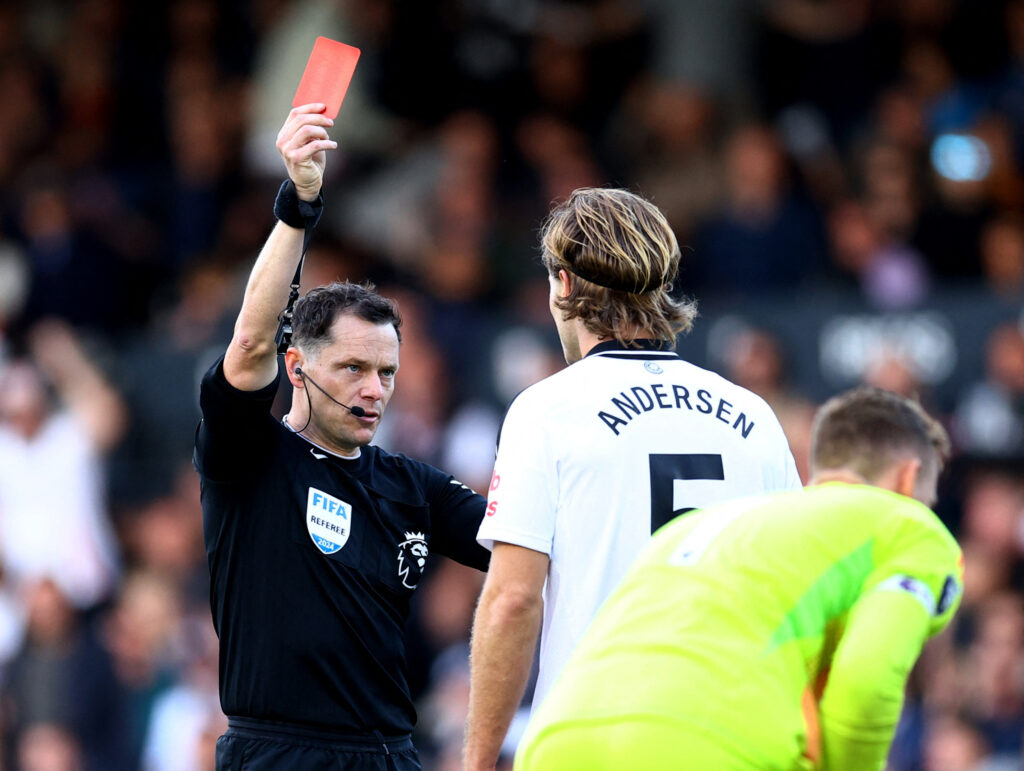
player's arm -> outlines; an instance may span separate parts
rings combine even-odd
[[[491,770],[495,768],[503,741],[525,690],[541,625],[543,606],[542,592],[548,569],[549,555],[527,548],[499,542],[494,545],[489,568],[474,620],[471,650],[471,689],[464,760],[467,771]]]
[[[906,680],[927,638],[944,624],[952,614],[950,608],[935,608],[935,594],[922,582],[904,575],[890,579],[891,588],[879,587],[864,595],[853,608],[845,631],[837,648],[820,705],[821,740],[823,755],[821,768],[830,771],[873,771],[883,767],[901,710]]]
[[[287,303],[290,284],[301,255],[304,231],[278,221],[266,242],[250,274],[241,310],[235,324],[234,334],[226,352],[223,369],[227,381],[236,388],[245,391],[254,391],[263,388],[276,379],[278,370],[275,337],[280,313]],[[338,144],[328,138],[327,129],[334,122],[322,114],[323,104],[311,104],[295,108],[289,114],[277,138],[277,147],[282,156],[289,176],[301,201],[313,202],[319,194],[322,184],[327,150],[336,148]]]

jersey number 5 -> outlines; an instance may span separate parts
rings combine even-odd
[[[693,506],[676,509],[674,503],[674,484],[676,480],[725,480],[722,457],[718,454],[649,454],[651,517],[651,534],[677,516],[693,510]]]

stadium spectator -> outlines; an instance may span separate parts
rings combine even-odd
[[[99,641],[109,655],[124,703],[124,723],[120,729],[129,759],[126,765],[133,767],[139,765],[145,736],[155,702],[165,690],[173,686],[180,663],[175,649],[183,616],[181,595],[171,583],[153,574],[136,572],[125,576],[117,599],[105,616],[99,630]]]
[[[1002,215],[994,218],[985,224],[981,234],[981,258],[985,279],[993,294],[1013,300],[1024,295],[1024,224],[1015,216]]]
[[[980,454],[1014,457],[1024,452],[1024,331],[1016,324],[1009,323],[1001,325],[990,333],[986,344],[985,377],[969,386],[961,397],[953,416],[954,437],[965,451]]]
[[[31,336],[31,358],[9,362],[0,375],[0,556],[8,580],[18,583],[50,578],[76,606],[86,608],[105,598],[118,574],[117,548],[107,514],[101,461],[123,434],[127,414],[119,395],[91,360],[71,329],[58,321],[36,325]]]
[[[1007,467],[981,465],[967,473],[962,505],[961,537],[966,545],[977,545],[989,552],[1017,559],[1024,551],[1024,484],[1016,468],[1011,465]]]
[[[739,129],[730,137],[725,153],[725,197],[720,207],[706,222],[694,239],[695,263],[695,280],[703,291],[727,294],[792,290],[804,284],[820,271],[825,257],[824,234],[815,209],[788,188],[786,160],[776,134],[769,127],[752,125]]]
[[[4,751],[23,751],[22,742],[34,746],[38,737],[34,728],[43,725],[58,727],[69,735],[81,751],[84,771],[120,771],[133,768],[130,742],[126,729],[126,705],[109,655],[99,643],[92,628],[80,617],[55,583],[45,579],[26,587],[27,621],[24,642],[7,669],[3,690]]]
[[[930,289],[930,274],[922,257],[911,248],[897,243],[887,243],[877,223],[873,221],[866,207],[856,201],[847,201],[836,206],[829,216],[829,231],[833,260],[837,266],[855,278],[864,296],[872,306],[881,310],[893,310],[916,306],[926,298]]]
[[[709,216],[722,197],[723,169],[713,141],[716,124],[716,106],[708,95],[692,85],[669,82],[642,82],[628,96],[610,131],[610,153],[614,157],[613,168],[627,169],[637,188],[662,209],[681,244],[690,244],[698,224]]]
[[[1018,593],[1008,592],[992,596],[979,608],[974,620],[974,638],[968,651],[962,684],[965,696],[962,712],[973,721],[991,755],[1020,758],[1024,733],[1024,681],[1021,661],[1024,650],[1024,606]]]
[[[145,730],[145,741],[142,756],[142,767],[149,771],[189,771],[202,768],[213,768],[215,739],[227,729],[227,722],[220,709],[217,688],[217,639],[212,628],[207,625],[204,615],[197,612],[180,622],[179,644],[187,653],[186,660],[179,677],[154,699]]]

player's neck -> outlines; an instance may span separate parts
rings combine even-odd
[[[578,339],[581,357],[585,357],[594,347],[601,343],[607,342],[616,339],[612,337],[601,337],[585,328],[582,322],[578,322]],[[639,327],[631,327],[624,336],[624,340],[651,339],[657,337],[652,333]]]
[[[851,484],[867,484],[867,480],[859,474],[848,470],[840,469],[833,469],[829,470],[823,470],[814,474],[808,482],[806,487],[810,487],[832,482],[839,482]]]

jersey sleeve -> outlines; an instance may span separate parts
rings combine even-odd
[[[488,549],[492,549],[495,541],[521,546],[550,555],[553,543],[558,494],[558,478],[550,444],[550,427],[554,422],[547,416],[536,386],[521,393],[510,406],[502,426],[498,451],[488,497],[486,514],[477,534],[478,541]]]
[[[227,381],[223,371],[223,356],[203,376],[200,389],[200,403],[202,419],[197,429],[193,464],[204,479],[221,482],[235,480],[256,472],[270,455],[268,449],[274,438],[274,420],[270,412],[277,390],[277,380],[259,391],[246,392],[235,388]]]
[[[881,769],[899,717],[906,680],[926,640],[947,625],[959,602],[962,580],[960,550],[952,536],[940,526],[913,522],[896,527],[896,537],[880,545],[875,568],[864,583],[862,595],[852,608],[836,652],[821,703],[822,745],[826,769]]]
[[[490,552],[476,541],[475,537],[484,515],[486,499],[449,475],[435,469],[428,491],[428,501],[431,519],[431,549],[464,565],[486,571],[489,564]]]
[[[907,594],[892,592],[871,592],[862,598],[852,609],[847,626],[835,652],[820,706],[822,769],[830,771],[880,771],[883,767],[900,713],[906,680],[927,636],[928,617],[916,599]]]
[[[929,637],[938,633],[947,625],[959,605],[963,583],[963,560],[961,550],[952,535],[936,520],[926,523],[907,523],[899,530],[895,530],[890,541],[880,546],[875,568],[865,583],[865,592],[894,592],[913,597],[927,614],[928,620],[927,633]]]

